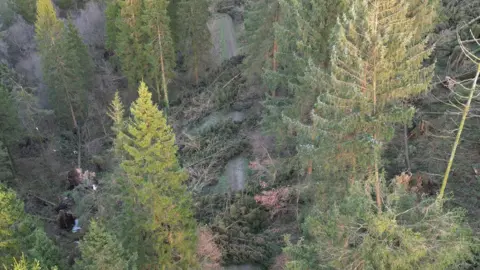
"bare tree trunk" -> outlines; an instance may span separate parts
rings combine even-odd
[[[197,55],[196,51],[195,53],[194,51],[194,68],[195,84],[198,85],[199,83],[199,76],[198,72],[199,73],[198,69],[199,63],[198,63],[199,61]]]
[[[161,33],[159,28],[157,28],[158,41],[159,45],[160,59],[161,68],[162,82],[162,86],[164,93],[164,100],[166,111],[168,112],[169,107],[168,92],[166,78],[165,72],[166,73],[164,65],[163,49],[162,44],[162,38]]]
[[[407,171],[411,172],[411,165],[409,157],[409,153],[408,136],[408,129],[406,124],[404,124],[404,142],[405,160],[407,168]]]
[[[4,145],[6,150],[10,165],[9,167],[10,167],[12,174],[13,177],[16,178],[16,168],[12,153],[11,152],[10,148],[6,142],[6,141],[3,137],[2,139],[3,145]]]
[[[439,194],[437,197],[437,201],[439,201],[443,198],[445,190],[449,176],[453,163],[457,147],[459,146],[461,136],[467,116],[470,109],[470,105],[473,98],[474,93],[476,89],[477,81],[479,77],[480,71],[480,64],[477,64],[477,70],[469,95],[467,102],[464,107],[462,117],[455,140],[450,156],[446,171],[445,172]]]
[[[376,154],[375,155],[375,159],[374,163],[375,169],[375,185],[376,201],[378,209],[378,212],[381,213],[382,211],[382,207],[381,190],[379,174],[378,161]]]

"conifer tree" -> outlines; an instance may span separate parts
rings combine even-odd
[[[245,51],[247,55],[245,62],[247,73],[253,75],[262,76],[264,68],[276,72],[278,67],[277,55],[278,49],[278,38],[274,30],[274,26],[281,21],[282,10],[278,0],[261,0],[259,1],[248,1],[246,5],[245,18],[245,36],[247,44],[246,45]]]
[[[55,10],[53,5],[50,0],[37,0],[37,19],[35,25],[36,39],[39,50],[42,54],[51,53],[49,52],[56,50],[53,46],[57,41],[60,37],[61,32],[63,28],[61,22],[57,19]]]
[[[117,37],[119,34],[120,28],[119,30],[118,22],[120,14],[121,9],[121,5],[119,0],[109,0],[105,11],[106,21],[106,38],[105,45],[108,50],[115,51],[117,44]]]
[[[100,223],[92,221],[89,226],[87,234],[80,243],[81,259],[75,262],[75,269],[87,270],[108,269],[129,269],[128,259],[135,260],[135,256],[126,253],[121,244],[114,235],[107,231],[105,227]]]
[[[303,140],[297,141],[295,128],[288,124],[288,119],[294,119],[300,123],[311,123],[310,113],[321,88],[315,87],[303,87],[300,81],[303,76],[309,61],[326,71],[328,67],[331,46],[334,27],[338,17],[342,16],[351,1],[347,0],[336,0],[332,1],[322,0],[295,1],[291,0],[280,0],[280,7],[282,14],[282,22],[275,25],[274,29],[278,42],[278,48],[277,59],[281,64],[278,70],[265,69],[262,77],[265,84],[271,91],[275,90],[284,93],[282,97],[268,97],[264,103],[267,108],[268,113],[264,120],[264,125],[269,131],[282,134],[281,140],[291,141],[304,144]],[[312,174],[312,158],[308,162],[307,174]],[[289,132],[282,132],[289,129]]]
[[[110,45],[109,46],[114,49],[119,58],[122,70],[127,77],[131,86],[136,85],[145,75],[148,65],[147,54],[144,53],[144,44],[148,42],[144,37],[142,30],[143,26],[141,18],[144,6],[143,4],[144,0],[129,0],[125,1],[117,1],[120,6],[120,10],[118,11],[115,6],[115,1],[109,4],[111,8],[109,11],[112,17],[119,11],[119,18],[115,21],[116,27],[107,27],[107,34]],[[116,42],[116,46],[113,46],[112,42]]]
[[[23,203],[17,197],[14,191],[5,187],[1,182],[0,185],[0,261],[5,262],[9,261],[13,257],[19,258],[22,251],[26,253],[27,257],[33,259],[38,260],[42,266],[48,267],[61,266],[60,254],[58,250],[51,240],[47,236],[35,220],[25,213]]]
[[[134,246],[139,256],[139,261],[145,265],[161,265],[168,269],[177,268],[184,269],[195,265],[194,251],[195,247],[195,224],[191,210],[191,199],[183,182],[187,179],[187,175],[179,166],[176,155],[175,137],[171,127],[167,125],[165,118],[152,102],[151,95],[146,86],[142,81],[138,91],[139,97],[132,105],[130,109],[132,117],[128,123],[125,132],[120,132],[126,139],[123,145],[125,156],[121,166],[125,173],[125,199],[131,209],[138,209],[133,212],[136,219],[126,233],[138,232],[139,237],[129,240],[128,246]],[[153,249],[154,255],[149,248]]]
[[[10,92],[7,90],[6,86],[0,83],[0,139],[1,149],[5,150],[5,154],[9,161],[3,165],[7,164],[13,177],[15,174],[15,170],[13,157],[10,148],[12,143],[18,138],[20,130],[18,123],[18,115],[15,109],[15,103]]]
[[[383,189],[385,196],[385,211],[379,214],[375,209],[375,204],[365,192],[364,183],[356,182],[349,188],[350,194],[336,204],[327,206],[316,203],[311,214],[307,217],[305,226],[308,236],[308,240],[301,241],[295,245],[290,244],[285,250],[291,259],[287,265],[287,269],[428,269],[459,269],[461,265],[467,266],[472,257],[472,250],[478,243],[467,224],[464,211],[457,209],[451,209],[447,210],[437,206],[433,198],[426,198],[418,199],[418,194],[408,192],[402,184],[395,181],[392,187]]]
[[[36,7],[36,0],[6,0],[6,2],[12,10],[23,17],[25,21],[31,24],[35,23]]]
[[[112,130],[113,130],[115,136],[114,141],[114,147],[116,154],[116,156],[120,158],[122,155],[122,147],[124,139],[123,135],[125,130],[125,122],[124,118],[125,112],[123,104],[117,91],[115,94],[114,98],[111,103],[110,109],[108,113],[109,117],[113,120]]]
[[[92,83],[93,69],[92,63],[86,47],[82,41],[77,30],[71,21],[68,22],[66,28],[57,18],[52,4],[50,0],[38,0],[37,7],[36,37],[41,57],[42,63],[43,78],[48,88],[49,96],[51,101],[54,106],[57,119],[65,126],[76,130],[78,138],[78,157],[77,166],[81,167],[81,127],[86,119],[88,111],[87,92]]]
[[[179,29],[179,37],[177,43],[181,42],[178,47],[180,51],[184,54],[187,67],[192,68],[194,73],[195,83],[199,84],[199,70],[202,63],[202,59],[209,51],[211,47],[211,38],[210,33],[207,27],[207,23],[209,18],[208,1],[206,0],[181,0],[178,4],[178,9],[177,14],[178,18],[182,18],[176,23]]]
[[[319,96],[312,116],[313,124],[308,126],[303,125],[305,146],[301,151],[317,157],[326,162],[321,163],[323,170],[329,166],[336,172],[351,171],[350,176],[363,173],[375,182],[378,210],[381,211],[382,198],[380,192],[380,174],[381,166],[380,157],[384,144],[390,141],[395,124],[409,122],[415,109],[403,107],[402,101],[425,91],[432,76],[433,66],[423,66],[423,61],[430,56],[431,49],[425,48],[425,42],[412,39],[412,33],[416,29],[415,20],[407,16],[408,1],[393,1],[369,2],[360,0],[355,2],[349,15],[343,17],[336,29],[337,37],[332,50],[331,72],[327,77],[320,67],[311,63],[302,82],[304,87],[318,88]],[[307,142],[314,138],[314,144]],[[312,147],[320,147],[313,151]],[[299,121],[292,121],[294,125]]]
[[[161,89],[163,93],[163,102],[167,112],[169,107],[168,90],[168,84],[173,75],[173,70],[175,66],[175,51],[170,29],[170,19],[167,13],[167,9],[169,2],[168,0],[144,0],[145,7],[142,16],[143,24],[142,29],[145,33],[147,41],[144,48],[144,53],[148,58],[148,68],[145,72],[145,79],[155,88],[159,102],[161,99]]]

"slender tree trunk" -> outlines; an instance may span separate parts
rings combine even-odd
[[[443,198],[445,190],[449,176],[453,163],[457,147],[459,146],[461,136],[467,116],[470,109],[471,103],[476,87],[480,72],[480,63],[477,66],[477,71],[473,82],[467,102],[464,107],[462,117],[456,137],[451,153],[449,161],[444,176],[440,190],[439,194],[437,197],[437,201],[439,201]]]
[[[81,168],[81,131],[80,127],[77,127],[78,143],[78,147],[77,160],[78,168]]]
[[[407,171],[411,172],[411,165],[409,157],[409,153],[408,136],[408,129],[406,124],[404,124],[404,142],[405,160],[407,168]]]
[[[198,85],[199,83],[199,76],[198,72],[199,68],[198,66],[199,66],[197,54],[196,50],[194,53],[194,68],[195,84]]]
[[[163,49],[162,44],[162,38],[161,34],[160,29],[157,28],[158,41],[159,45],[160,59],[161,68],[162,82],[162,86],[164,93],[164,100],[166,111],[168,112],[169,107],[168,92],[166,78],[165,72],[166,73],[164,65]]]
[[[3,145],[4,145],[6,150],[10,165],[9,167],[10,167],[13,177],[16,178],[16,168],[12,153],[11,152],[10,148],[6,142],[5,138],[2,138]]]
[[[378,209],[378,212],[381,213],[382,211],[382,207],[381,190],[379,172],[378,159],[377,155],[377,151],[375,148],[374,152],[375,151],[374,157],[375,159],[374,163],[375,175],[375,185],[376,201]]]
[[[159,106],[162,102],[161,97],[160,84],[159,79],[157,74],[155,74],[155,85],[157,94],[158,104]]]

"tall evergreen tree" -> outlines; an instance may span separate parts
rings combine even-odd
[[[25,252],[28,258],[38,260],[42,266],[48,267],[61,266],[60,253],[54,244],[47,236],[43,230],[33,218],[25,213],[23,204],[18,198],[14,191],[5,187],[4,185],[0,183],[0,262],[9,262],[11,257],[19,258],[22,252]]]
[[[381,211],[380,176],[381,165],[380,156],[384,145],[392,138],[395,124],[409,122],[415,109],[402,106],[402,100],[426,91],[433,72],[433,66],[423,66],[423,61],[430,56],[431,50],[426,48],[423,40],[412,39],[412,34],[416,27],[414,19],[407,16],[408,8],[408,1],[366,1],[360,0],[355,2],[348,16],[344,16],[337,26],[337,38],[332,50],[331,72],[327,77],[321,68],[311,63],[303,79],[303,86],[309,88],[318,88],[319,96],[312,116],[313,124],[308,126],[303,125],[305,133],[305,147],[301,150],[316,157],[320,157],[318,165],[325,169],[328,165],[337,172],[350,171],[350,176],[363,173],[374,179],[378,210]],[[318,147],[315,152],[311,147]]]
[[[120,29],[119,28],[119,23],[118,21],[120,17],[121,7],[120,0],[111,0],[107,2],[107,6],[105,11],[106,21],[106,38],[105,45],[108,50],[115,51],[117,44],[117,37],[119,34]]]
[[[15,176],[15,170],[13,157],[10,149],[13,142],[17,140],[20,131],[18,123],[18,115],[15,109],[15,103],[13,98],[11,92],[7,90],[6,85],[0,84],[0,139],[1,149],[5,151],[5,154],[8,159],[4,165],[8,165],[10,170],[11,176]]]
[[[187,67],[192,68],[194,73],[195,83],[199,84],[199,70],[203,59],[209,51],[211,47],[211,38],[210,33],[207,27],[207,23],[209,19],[208,0],[181,0],[178,4],[178,9],[177,14],[178,18],[182,18],[177,23],[179,30],[179,37],[177,43],[181,43],[178,47],[185,57],[185,60]]]
[[[57,117],[66,125],[74,128],[78,128],[79,122],[85,120],[88,102],[86,98],[87,91],[91,84],[92,73],[93,73],[91,61],[86,48],[79,36],[78,32],[70,21],[65,29],[63,23],[57,19],[53,6],[50,0],[38,0],[37,7],[36,37],[42,61],[43,78],[49,89],[50,98],[56,110]]]
[[[148,61],[149,65],[148,70],[145,71],[146,79],[156,90],[159,102],[161,97],[161,89],[163,92],[163,99],[165,108],[168,110],[169,105],[168,92],[168,84],[173,76],[173,70],[175,66],[175,51],[170,29],[170,19],[167,14],[168,0],[145,0],[145,7],[143,15],[142,14],[143,25],[142,29],[147,37],[147,41],[144,52],[148,57]]]
[[[36,15],[36,0],[9,0],[9,4],[15,12],[19,14],[23,17],[25,21],[31,24],[35,23]]]
[[[109,112],[108,113],[109,117],[113,120],[112,130],[113,130],[115,136],[114,140],[114,144],[115,156],[121,160],[122,160],[123,152],[122,147],[123,149],[123,144],[125,140],[124,134],[125,130],[125,117],[124,119],[125,111],[124,106],[117,91],[115,94],[114,98],[111,103]]]
[[[277,55],[278,49],[278,38],[274,30],[274,26],[280,22],[282,13],[280,4],[278,0],[261,0],[259,1],[249,1],[246,3],[245,20],[245,36],[247,44],[246,45],[245,51],[247,55],[245,62],[247,72],[251,75],[262,76],[264,68],[276,72],[278,67]]]
[[[350,188],[350,194],[334,205],[324,206],[318,203],[314,206],[311,214],[306,220],[305,226],[309,239],[294,245],[289,245],[285,250],[291,259],[287,264],[287,269],[431,269],[465,269],[459,266],[468,266],[468,261],[472,259],[472,250],[478,243],[465,220],[464,211],[457,209],[446,210],[438,207],[433,198],[426,198],[418,199],[418,194],[407,192],[402,184],[394,182],[393,186],[382,190],[385,192],[385,212],[379,214],[375,209],[375,204],[365,192],[364,183],[356,182]]]
[[[102,224],[92,221],[89,226],[88,232],[80,243],[81,259],[75,263],[75,269],[87,270],[108,269],[133,269],[128,265],[128,260],[135,260],[136,255],[127,254],[115,236],[108,232]]]
[[[122,70],[127,77],[131,86],[136,85],[145,75],[148,64],[147,56],[144,52],[144,44],[147,42],[143,35],[141,15],[144,7],[143,0],[128,0],[124,1],[119,1],[118,4],[120,5],[119,16],[116,21],[116,27],[111,27],[107,28],[108,33],[109,46],[115,49],[115,53],[118,55]],[[113,17],[116,11],[115,2],[110,3],[111,8],[109,11]],[[116,46],[113,46],[112,42],[116,42]]]
[[[55,10],[53,5],[50,0],[37,0],[37,20],[35,24],[36,38],[38,48],[42,52],[46,52],[50,51],[57,40],[58,40],[63,27],[62,26],[61,22],[57,19]]]
[[[123,145],[125,156],[121,166],[126,175],[125,182],[126,191],[125,202],[133,207],[137,220],[132,224],[133,228],[129,232],[139,231],[140,238],[136,238],[137,243],[126,243],[130,246],[135,244],[139,257],[139,261],[146,265],[161,265],[168,269],[173,268],[184,269],[195,265],[195,223],[191,210],[191,199],[183,183],[187,177],[185,173],[179,166],[176,155],[175,137],[171,127],[167,125],[165,118],[152,102],[151,95],[146,86],[142,81],[139,88],[139,97],[132,105],[130,110],[132,115],[125,132],[119,133],[129,139]],[[150,248],[155,251],[152,255]]]

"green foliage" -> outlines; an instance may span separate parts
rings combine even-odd
[[[403,106],[403,100],[426,91],[433,73],[433,66],[423,66],[423,61],[429,57],[432,50],[425,48],[425,38],[413,39],[411,34],[416,28],[414,17],[407,17],[407,1],[385,1],[378,6],[358,0],[349,14],[339,21],[336,29],[337,37],[332,49],[331,72],[326,74],[323,69],[310,61],[305,76],[301,79],[302,87],[316,89],[319,94],[315,108],[312,112],[312,124],[307,126],[300,123],[298,119],[287,119],[289,123],[295,125],[303,132],[300,143],[299,151],[304,153],[304,158],[320,157],[316,166],[322,166],[322,170],[329,169],[343,173],[347,171],[364,173],[378,162],[378,155],[384,144],[391,140],[396,124],[409,122],[413,115],[414,109]],[[378,21],[373,19],[378,17]]]
[[[307,123],[311,121],[310,114],[321,87],[305,87],[300,81],[310,60],[316,65],[326,71],[328,67],[332,38],[335,34],[333,30],[338,17],[344,12],[351,1],[343,0],[327,1],[323,0],[295,1],[284,0],[279,2],[282,13],[281,22],[275,25],[274,30],[278,46],[277,61],[280,68],[276,70],[266,69],[262,75],[263,82],[275,96],[268,96],[264,103],[268,111],[262,124],[266,130],[273,134],[282,134],[278,137],[283,145],[291,145],[297,139],[293,135],[294,128],[288,126],[288,121],[284,121],[283,116],[295,119],[302,123]],[[290,129],[288,133],[283,131]]]
[[[63,125],[76,128],[87,118],[87,91],[91,86],[92,82],[93,68],[91,60],[86,47],[79,36],[78,31],[70,20],[64,29],[63,23],[56,18],[55,11],[50,0],[38,0],[37,7],[36,37],[42,61],[43,78],[48,87],[50,99],[55,108],[56,115]]]
[[[196,206],[196,218],[203,222],[208,223],[214,235],[214,240],[222,252],[222,263],[227,265],[232,264],[254,263],[260,265],[268,266],[271,262],[270,259],[279,252],[279,248],[281,244],[281,236],[273,231],[267,230],[268,218],[268,212],[261,206],[257,204],[252,196],[238,193],[230,196],[223,194],[208,195],[199,198]]]
[[[116,0],[108,1],[107,6],[105,11],[106,17],[106,40],[105,45],[108,50],[115,51],[117,44],[117,36],[120,30],[117,24],[117,20],[119,19],[121,7],[120,2]]]
[[[282,11],[278,0],[262,0],[260,1],[248,1],[246,5],[245,16],[245,36],[247,43],[245,50],[247,56],[245,62],[248,74],[260,76],[263,72],[263,68],[272,69],[276,69],[274,66],[274,62],[277,56],[277,49],[278,43],[276,34],[273,27],[280,21],[281,11]]]
[[[39,262],[36,259],[34,262],[30,262],[26,259],[24,255],[22,254],[21,260],[17,261],[16,258],[13,258],[13,265],[11,265],[11,269],[16,270],[40,270],[42,269]],[[6,265],[4,265],[5,270],[7,270],[8,269]]]
[[[144,49],[148,62],[148,68],[143,73],[145,79],[156,91],[159,102],[161,95],[160,90],[163,89],[163,99],[165,107],[169,108],[168,93],[167,85],[174,75],[173,71],[175,66],[175,51],[172,37],[170,29],[170,19],[167,13],[167,9],[169,2],[168,0],[144,0],[145,7],[142,16],[143,23],[142,28],[145,34],[146,41]]]
[[[403,185],[391,187],[389,191],[385,190],[385,211],[378,215],[375,206],[369,195],[365,193],[365,188],[359,182],[352,187],[349,195],[343,200],[328,207],[316,205],[304,224],[309,236],[295,245],[291,244],[285,250],[293,259],[288,264],[289,269],[323,269],[327,268],[344,269],[356,269],[360,266],[366,269],[458,269],[459,265],[463,265],[472,257],[471,249],[478,244],[464,220],[464,212],[457,209],[443,209],[431,199],[422,199],[418,201],[417,194],[406,192]]]
[[[115,136],[114,145],[117,156],[121,156],[121,150],[123,142],[122,141],[122,133],[125,129],[125,122],[124,118],[125,112],[123,104],[117,91],[115,94],[114,98],[111,103],[110,109],[108,113],[109,117],[113,120],[112,130],[114,131]]]
[[[27,22],[31,24],[35,23],[36,15],[36,0],[10,0],[9,4],[11,4],[14,11],[22,16],[25,20]]]
[[[116,238],[114,235],[107,231],[103,224],[92,221],[89,226],[89,229],[83,240],[80,243],[81,259],[75,262],[75,269],[83,270],[112,269],[136,269],[129,266],[129,261],[136,261],[136,254],[127,254],[122,245]]]
[[[152,102],[151,95],[146,86],[142,81],[139,88],[139,97],[132,105],[130,109],[132,117],[128,123],[125,132],[120,132],[126,139],[123,148],[125,155],[121,165],[126,175],[122,180],[121,185],[125,188],[123,195],[125,202],[125,217],[135,217],[134,221],[127,221],[125,226],[133,226],[124,230],[128,234],[138,234],[135,240],[127,243],[123,242],[125,247],[138,252],[140,263],[145,266],[150,265],[163,265],[168,268],[177,267],[183,268],[187,266],[195,265],[194,249],[195,245],[195,222],[192,216],[191,207],[191,199],[183,183],[188,177],[179,166],[176,157],[175,137],[171,127],[167,125],[165,118]],[[136,237],[133,236],[122,235],[122,237]]]
[[[108,45],[109,48],[114,49],[119,58],[121,64],[122,70],[127,77],[130,85],[137,85],[137,82],[143,78],[147,61],[146,56],[143,52],[143,44],[145,43],[145,39],[141,30],[142,28],[141,15],[143,7],[143,1],[113,1],[109,3],[108,16],[109,24],[107,29]],[[116,6],[118,3],[119,7]]]
[[[208,8],[209,2],[206,0],[182,0],[178,2],[177,18],[176,25],[178,25],[178,49],[183,53],[187,67],[192,69],[195,77],[195,83],[199,84],[199,74],[202,62],[206,55],[208,55],[211,45],[211,40],[210,33],[207,27],[207,23],[210,16]]]
[[[167,86],[173,75],[173,69],[175,66],[175,55],[172,37],[170,31],[170,19],[167,14],[168,0],[140,0],[136,1],[123,1],[121,2],[113,1],[108,4],[107,13],[108,20],[107,29],[107,48],[114,49],[120,60],[121,66],[131,85],[136,85],[141,80],[145,80],[150,86],[156,90],[157,97],[160,102],[162,94],[165,105],[168,108],[168,93]]]
[[[51,240],[46,235],[35,220],[24,212],[23,204],[17,197],[13,191],[0,184],[0,247],[1,261],[6,261],[11,257],[19,257],[22,251],[26,252],[27,257],[37,260],[41,265],[49,268],[61,265],[60,254],[57,248]]]
[[[18,121],[18,115],[15,108],[15,103],[11,91],[8,91],[4,84],[0,83],[0,140],[7,146],[16,140],[17,140],[20,131]]]

